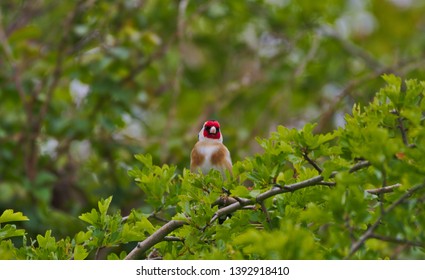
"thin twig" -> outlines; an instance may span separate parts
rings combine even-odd
[[[401,184],[398,183],[396,184],[375,189],[369,189],[365,191],[371,194],[378,195],[382,193],[387,193],[394,192],[395,189],[401,187]]]
[[[352,245],[349,254],[344,258],[347,259],[348,259],[352,257],[356,251],[360,249],[360,248],[369,237],[373,234],[374,230],[378,227],[381,222],[381,217],[379,217],[372,226],[370,226],[364,234]]]
[[[270,225],[271,225],[271,220],[269,212],[268,212],[266,207],[265,205],[265,201],[263,201],[259,204],[261,205],[262,212],[265,214],[267,223]]]
[[[380,192],[378,195],[379,200],[378,201],[378,202],[380,206],[381,215],[383,216],[385,214],[384,203],[384,198],[385,192]],[[385,187],[387,183],[386,183],[387,181],[386,176],[387,178],[385,167],[382,171],[383,183],[382,181],[381,189]]]
[[[229,196],[230,194],[231,196],[231,192],[227,189],[223,187],[221,188],[223,192],[224,193]]]
[[[381,222],[385,215],[392,211],[396,206],[402,203],[415,192],[425,187],[425,183],[417,186],[410,189],[397,200],[394,202],[387,208],[383,211],[380,216],[357,241],[352,246],[349,253],[348,254],[344,259],[348,259],[352,257],[363,245],[366,241],[367,239],[371,238],[374,234],[375,229],[379,226]]]
[[[175,242],[173,241],[180,242],[184,242],[184,238],[182,238],[174,236],[167,236],[162,240],[166,241]]]
[[[300,77],[303,73],[306,67],[310,61],[314,59],[316,55],[319,48],[320,42],[321,37],[317,34],[316,34],[314,35],[313,36],[311,46],[307,54],[295,70],[293,76],[294,79]]]
[[[400,115],[397,119],[398,124],[397,127],[399,128],[402,138],[403,142],[405,146],[409,146],[409,144],[407,134],[407,130],[404,125],[403,122],[403,120],[401,116]],[[398,115],[398,112],[397,113]]]
[[[96,249],[95,256],[95,260],[101,259],[100,258],[100,254],[101,250],[105,247],[99,247]]]
[[[423,242],[417,241],[413,241],[404,239],[400,239],[387,236],[384,236],[376,234],[372,233],[369,238],[371,238],[375,239],[392,243],[409,245],[410,246],[421,247],[425,247],[425,245]]]
[[[43,3],[43,5],[39,5],[41,1],[27,1],[19,3],[15,1],[16,5],[10,8],[7,12],[12,11],[17,14],[13,18],[15,19],[10,23],[5,30],[7,37],[17,30],[23,27],[28,25],[34,18],[40,17],[44,14],[52,10],[58,4],[56,1],[52,1],[52,3]],[[10,4],[13,1],[9,1]]]
[[[321,174],[323,170],[319,167],[317,163],[309,157],[307,152],[303,152],[303,158],[307,161],[308,161],[310,165],[312,165],[314,169],[316,169],[319,173],[320,174]]]
[[[345,223],[345,226],[348,228],[350,237],[353,243],[354,242],[356,241],[356,239],[354,235],[354,228],[355,227],[351,226],[350,221],[350,216],[347,214],[346,214],[344,219]]]
[[[159,221],[167,223],[168,222],[170,221],[157,215],[157,212],[155,212],[153,213],[148,217],[151,218],[152,218]]]
[[[406,193],[402,195],[399,199],[392,203],[385,211],[387,213],[391,211],[398,205],[402,203],[415,192],[425,187],[425,184],[421,184],[406,191]]]

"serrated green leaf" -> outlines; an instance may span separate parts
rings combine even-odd
[[[152,234],[154,232],[155,228],[152,224],[148,219],[147,217],[142,217],[140,221],[136,222],[135,226],[136,230],[142,230],[148,233],[148,234]]]
[[[74,238],[75,238],[76,245],[77,244],[81,244],[90,239],[92,234],[92,232],[90,231],[84,232],[80,231],[82,232],[77,233]]]
[[[11,238],[9,237],[21,236],[25,235],[25,230],[21,229],[16,229],[16,226],[11,224],[8,224],[0,228],[0,241],[4,239]]]
[[[8,209],[4,211],[0,217],[0,224],[3,223],[10,222],[23,221],[27,221],[29,220],[28,217],[24,216],[23,213],[19,212],[15,212],[11,209]]]
[[[80,219],[92,225],[96,225],[97,224],[99,220],[99,216],[98,212],[94,209],[91,210],[93,211],[86,213],[85,213],[79,216],[79,220]]]
[[[153,163],[152,156],[149,154],[144,155],[142,154],[136,154],[135,157],[137,160],[145,165],[145,167],[150,169],[153,165]]]
[[[47,230],[45,234],[45,236],[43,236],[39,234],[36,238],[38,243],[40,247],[45,249],[48,250],[54,250],[56,247],[56,242],[55,238],[51,236],[52,231],[51,230]]]
[[[76,245],[74,249],[74,255],[73,255],[75,260],[82,260],[86,259],[89,254],[85,247],[81,245]]]
[[[98,206],[101,216],[105,216],[106,215],[109,208],[110,204],[112,200],[112,196],[111,196],[106,199],[103,200],[103,199],[98,202]]]

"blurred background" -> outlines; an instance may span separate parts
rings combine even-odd
[[[189,156],[203,122],[208,119],[220,120],[225,142],[232,154],[234,162],[261,151],[254,138],[267,136],[280,124],[290,127],[300,127],[307,122],[317,122],[316,132],[325,132],[344,125],[344,115],[350,112],[354,103],[367,103],[384,83],[380,76],[384,73],[393,73],[407,79],[425,79],[425,1],[405,0],[331,0],[327,1],[291,0],[202,1],[198,0],[165,1],[141,0],[98,1],[92,0],[58,1],[54,0],[1,0],[0,5],[0,213],[9,208],[24,212],[31,220],[23,224],[32,236],[51,228],[56,236],[70,235],[86,227],[77,217],[97,205],[97,200],[113,195],[113,206],[125,215],[133,208],[149,211],[143,204],[143,194],[127,174],[128,169],[137,164],[134,153],[151,153],[156,164],[177,164],[179,172],[189,166]]]

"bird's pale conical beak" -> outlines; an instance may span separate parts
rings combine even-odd
[[[216,134],[217,130],[216,131],[216,127],[212,126],[210,129],[209,133],[212,134]]]

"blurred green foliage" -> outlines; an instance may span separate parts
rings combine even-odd
[[[330,133],[313,134],[314,125],[309,123],[299,130],[280,127],[267,139],[257,139],[265,151],[235,163],[232,177],[223,180],[220,173],[214,170],[205,175],[192,173],[186,168],[179,174],[175,165],[155,165],[150,154],[137,154],[136,159],[143,165],[132,168],[128,173],[146,196],[144,209],[131,211],[130,215],[124,217],[119,210],[110,210],[112,196],[99,201],[97,208],[80,215],[79,219],[89,225],[75,235],[57,240],[50,230],[28,242],[25,230],[17,228],[13,222],[29,220],[22,213],[7,209],[0,217],[0,257],[23,259],[75,259],[98,258],[119,259],[139,257],[158,259],[264,259],[421,259],[425,258],[424,210],[425,188],[425,164],[423,110],[417,110],[424,101],[425,83],[410,79],[405,82],[393,75],[386,75],[387,86],[381,89],[369,106],[354,106],[352,114],[346,116],[347,125]],[[217,206],[223,198],[231,201],[229,206],[242,205],[231,212],[232,217],[219,224],[215,219],[220,210]],[[10,238],[23,235],[23,245],[15,247]],[[183,222],[170,230],[170,220]],[[250,180],[250,188],[244,185]],[[151,245],[145,247],[148,239]]]
[[[172,205],[191,214],[202,212],[193,222],[203,224],[213,212],[209,207],[195,210],[200,200],[207,206],[222,189],[218,178],[214,176],[194,179],[183,169],[189,165],[189,155],[203,120],[217,118],[223,125],[224,140],[230,151],[241,181],[250,180],[263,187],[248,191],[235,182],[230,189],[240,196],[254,197],[273,183],[286,184],[318,175],[318,170],[310,168],[302,172],[306,154],[323,161],[323,176],[328,179],[334,171],[347,170],[356,158],[367,158],[377,170],[374,174],[342,173],[335,178],[346,184],[368,179],[374,186],[385,177],[387,182],[411,186],[417,183],[422,171],[422,114],[424,107],[421,84],[407,79],[424,80],[425,44],[424,3],[393,0],[355,1],[256,1],[161,1],[145,0],[93,1],[13,0],[0,3],[0,213],[11,209],[28,217],[29,221],[22,224],[30,244],[41,241],[48,244],[61,240],[71,241],[73,235],[85,231],[87,222],[95,228],[104,213],[90,219],[82,213],[92,211],[101,199],[115,198],[107,206],[116,216],[108,231],[123,230],[119,220],[121,215],[140,215],[133,222],[155,217],[159,213],[169,220],[176,212]],[[130,233],[134,237],[104,235],[89,245],[79,241],[54,257],[86,258],[93,248],[135,240],[139,233]],[[309,190],[301,190],[290,195],[294,202],[286,205],[277,198],[275,207],[282,207],[295,216],[300,211],[295,205],[304,207],[306,198],[315,195]],[[367,110],[357,105],[346,121],[346,132],[334,128],[344,124],[344,114],[350,113],[354,103],[367,104],[384,82],[379,77],[385,73],[394,73],[403,79],[385,76],[389,85]],[[409,121],[408,145],[415,144],[415,149],[405,149],[397,128],[392,125],[401,119]],[[232,221],[242,219],[239,226],[245,237],[260,238],[260,234],[247,229],[249,219],[235,215]],[[194,184],[201,188],[184,201],[179,195]],[[55,258],[47,252],[26,252],[28,258]],[[345,255],[338,251],[311,255],[316,258]],[[395,167],[404,170],[404,164],[409,166],[407,175],[393,174]],[[348,237],[336,232],[327,238],[329,242]],[[206,253],[205,257],[224,257],[221,250]],[[304,236],[306,229],[292,224],[293,230]],[[135,166],[134,154],[144,154],[138,157],[140,172]],[[338,205],[339,197],[336,193],[334,206],[341,210],[346,206]],[[216,186],[209,196],[205,196],[203,189]],[[351,191],[361,205],[361,192]],[[331,214],[317,212],[318,218],[324,219]],[[244,256],[248,252],[235,251],[237,259]],[[135,183],[127,174],[129,169],[137,179]],[[313,209],[330,201],[310,204]],[[405,95],[398,94],[400,89],[409,88]],[[222,249],[232,245],[218,242]],[[360,213],[356,222],[366,219]],[[246,240],[240,240],[239,246],[246,246]],[[14,247],[9,238],[4,244]],[[148,189],[155,184],[155,194]],[[384,105],[379,112],[372,108]],[[259,252],[257,258],[267,258]],[[263,148],[264,154],[255,156]],[[8,226],[9,233],[16,229]]]

